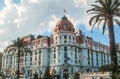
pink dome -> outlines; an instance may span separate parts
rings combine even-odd
[[[75,32],[73,31],[75,30],[73,24],[66,18],[68,17],[63,16],[61,20],[57,22],[55,29],[54,27],[54,32],[67,31]]]

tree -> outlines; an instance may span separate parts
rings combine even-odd
[[[111,71],[110,65],[108,64],[106,65],[104,65],[99,68],[99,71],[104,72]]]
[[[2,55],[3,55],[1,51],[0,54],[0,70],[1,72],[2,62]]]
[[[24,43],[24,40],[20,38],[16,38],[18,39],[16,40],[11,41],[13,42],[13,45],[10,45],[13,47],[9,52],[12,50],[15,50],[13,51],[17,52],[18,62],[18,66],[17,75],[17,79],[19,79],[19,69],[20,59],[20,55],[24,53],[30,52],[29,47],[28,49],[28,45],[25,41]]]
[[[97,23],[99,28],[99,23],[100,25],[102,21],[103,23],[103,28],[102,26],[103,34],[104,34],[106,26],[107,24],[109,36],[110,49],[111,59],[111,69],[113,74],[116,72],[117,68],[117,56],[115,44],[115,39],[114,30],[114,26],[113,22],[117,22],[115,23],[118,24],[120,27],[120,21],[115,17],[120,17],[120,0],[96,0],[95,3],[95,4],[90,5],[94,8],[88,10],[87,12],[89,12],[89,14],[93,14],[93,15],[89,21],[89,25],[93,27],[92,28],[91,30],[93,30],[93,28]]]

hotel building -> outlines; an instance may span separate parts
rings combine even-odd
[[[94,72],[98,71],[99,67],[104,66],[102,65],[110,64],[111,62],[111,60],[109,50],[109,46],[102,44],[99,42],[94,41],[92,38],[84,35],[80,29],[78,33],[77,31],[76,33],[74,25],[70,22],[66,16],[63,16],[56,24],[55,28],[54,26],[54,31],[52,35],[50,36],[44,36],[40,35],[36,38],[35,39],[34,35],[29,35],[25,37],[23,37],[24,41],[28,42],[31,52],[21,54],[20,59],[20,73],[24,73],[24,77],[28,78],[30,76],[36,72],[37,72],[40,77],[40,74],[44,74],[47,67],[56,71],[55,75],[60,77],[62,78],[64,74],[64,73],[75,74],[75,72]],[[2,59],[2,72],[3,72],[8,75],[14,75],[17,70],[17,52],[12,51],[8,52],[10,50],[14,47],[11,46],[8,46],[4,51],[4,53]],[[117,52],[118,58],[118,63],[120,66],[120,44],[118,47],[118,54]]]

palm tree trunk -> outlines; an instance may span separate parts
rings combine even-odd
[[[18,50],[18,70],[17,75],[17,79],[19,79],[19,69],[20,57],[20,50]]]
[[[110,18],[106,19],[106,21],[108,26],[109,36],[110,49],[111,59],[111,65],[112,73],[114,74],[116,72],[117,66],[118,65],[117,62],[117,55],[115,41],[115,37],[114,32],[113,19],[111,18]]]

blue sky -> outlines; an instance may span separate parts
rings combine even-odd
[[[4,0],[0,0],[0,11],[4,6]]]
[[[76,29],[81,29],[85,34],[86,35],[91,37],[96,41],[109,45],[108,33],[106,32],[103,36],[101,29],[94,28],[94,29],[93,33],[91,33],[89,24],[88,23],[88,22],[90,18],[86,12],[90,7],[90,3],[91,4],[95,1],[93,0],[0,0],[0,51],[3,51],[5,47],[11,44],[11,40],[13,40],[17,38],[18,37],[22,37],[26,36],[30,34],[34,34],[36,35],[40,34],[45,35],[51,35],[52,32],[53,34],[53,29],[56,23],[60,20],[63,15],[63,10],[66,9],[67,11],[66,15],[71,22],[72,22]],[[116,42],[120,42],[120,38],[119,33],[120,33],[120,29],[119,27],[115,25],[115,28]]]

